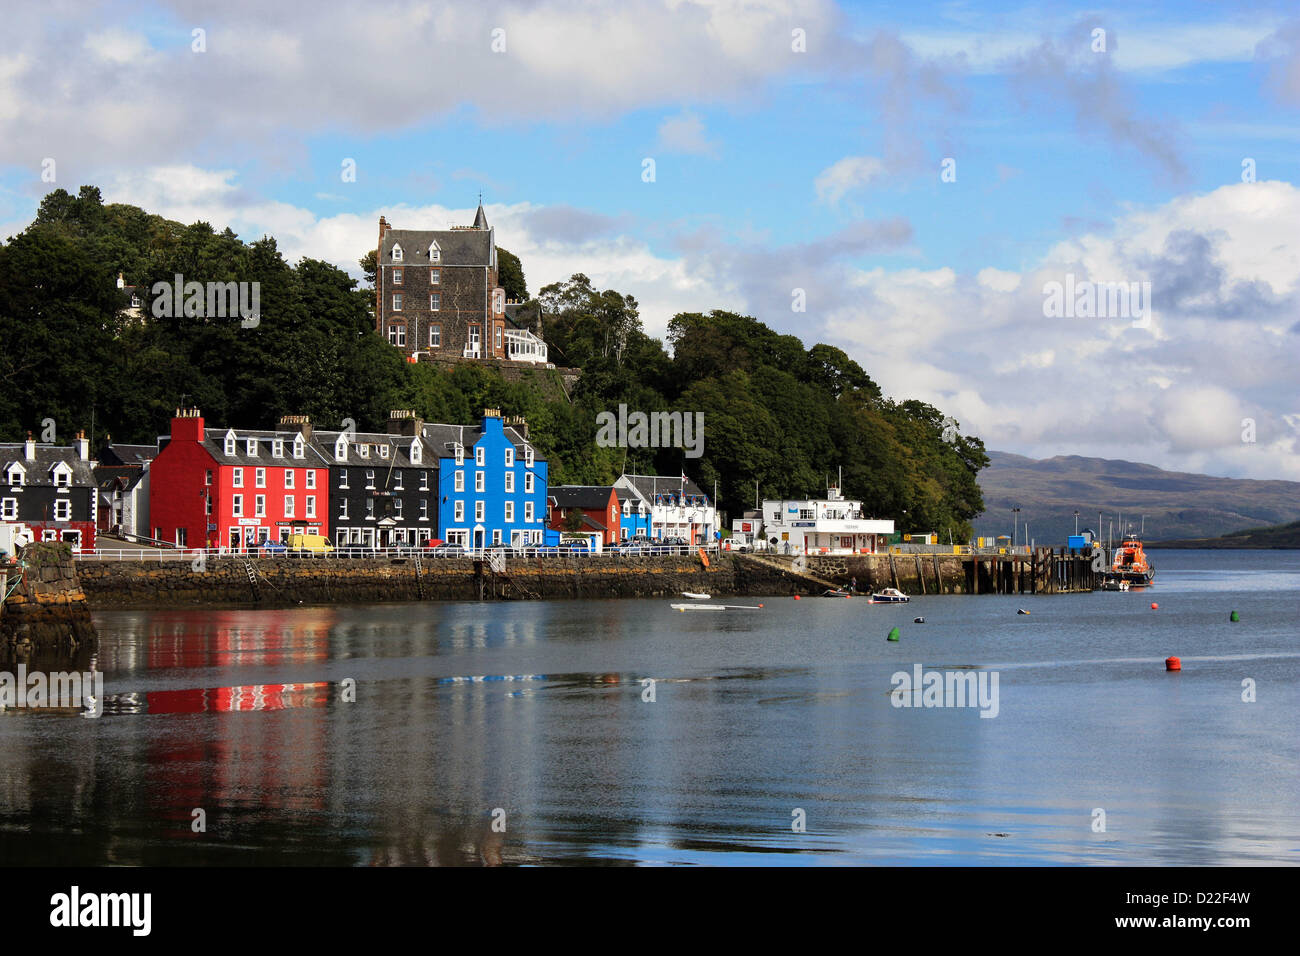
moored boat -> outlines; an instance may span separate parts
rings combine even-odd
[[[1138,536],[1130,534],[1124,537],[1120,546],[1116,549],[1111,568],[1107,575],[1107,579],[1115,579],[1133,584],[1142,585],[1150,584],[1154,577],[1155,568],[1145,555],[1142,543]]]
[[[887,588],[872,594],[870,600],[871,603],[906,603],[910,602],[910,597],[897,589],[893,588]]]

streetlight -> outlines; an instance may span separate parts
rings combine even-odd
[[[1021,509],[1018,505],[1011,509],[1013,514],[1013,525],[1012,546],[1013,550],[1015,546],[1016,534],[1017,516]]]
[[[1080,513],[1077,509],[1073,512],[1075,521],[1074,530],[1075,537],[1078,535],[1078,520]]]

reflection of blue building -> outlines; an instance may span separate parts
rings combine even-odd
[[[620,521],[620,539],[625,540],[639,536],[649,538],[651,529],[651,508],[649,502],[634,488],[616,486],[615,491],[618,497],[621,512]]]
[[[546,462],[535,457],[534,450],[527,440],[527,425],[520,418],[505,424],[497,410],[488,409],[480,426],[424,425],[423,436],[439,457],[438,486],[438,533],[445,541],[476,549],[501,544],[519,547],[542,544],[545,528],[548,468]]]

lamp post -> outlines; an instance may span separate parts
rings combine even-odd
[[[1078,533],[1078,520],[1080,513],[1077,509],[1073,512],[1075,521],[1074,526],[1074,533],[1077,537]]]
[[[1011,509],[1013,516],[1013,523],[1012,548],[1015,548],[1016,534],[1017,516],[1021,509],[1018,505]]]

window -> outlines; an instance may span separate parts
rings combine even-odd
[[[504,476],[505,480],[505,491],[508,493],[514,492],[515,488],[514,477],[514,472],[506,472]]]
[[[432,268],[430,270],[430,278],[429,280],[431,285],[436,285],[440,284],[440,269]]]
[[[420,471],[420,483],[419,490],[424,491],[429,491],[428,478],[428,471]]]
[[[293,443],[293,457],[296,459],[303,459],[305,452],[305,444],[304,440],[301,435],[296,436]]]
[[[232,483],[233,487],[243,487],[243,469],[238,467],[232,469]]]
[[[366,489],[371,490],[375,488],[374,482],[375,478],[375,470],[366,470],[365,474],[366,480]]]
[[[389,445],[380,445],[378,447],[379,457],[386,459],[389,457]]]
[[[403,251],[399,244],[395,243],[392,249],[391,254],[392,261],[399,262],[403,260]]]
[[[366,516],[367,520],[374,520],[375,500],[372,498],[366,500]]]
[[[439,293],[430,293],[430,311],[440,311],[440,300],[441,298]]]
[[[305,500],[306,502],[306,518],[316,518],[316,496],[307,496]]]
[[[485,507],[484,502],[480,500],[475,502],[475,522],[481,522],[484,520]]]
[[[306,488],[311,489],[316,489],[316,473],[314,469],[306,470]]]
[[[437,324],[429,326],[429,347],[439,348],[441,345],[441,326]]]
[[[525,474],[525,493],[532,493],[534,490],[534,474],[530,472]]]
[[[532,467],[534,463],[534,454],[533,449],[530,445],[525,448],[525,463],[527,467]]]
[[[502,326],[498,325],[496,328],[496,334],[495,347],[498,352],[502,349],[503,341],[503,331]]]
[[[286,469],[284,471],[284,487],[287,489],[293,489],[295,486],[295,473],[293,469]]]
[[[361,458],[369,458],[370,446],[368,445],[362,444],[357,446],[359,455]]]
[[[400,491],[404,490],[403,476],[403,472],[399,470],[394,474],[394,483],[393,487],[395,491]]]
[[[514,520],[514,503],[507,501],[504,506],[504,521],[511,524]]]
[[[277,458],[283,458],[284,454],[284,443],[283,439],[275,439],[273,442],[273,456]]]
[[[339,519],[344,520],[348,519],[348,498],[340,498],[340,510]]]
[[[403,500],[400,498],[396,498],[393,503],[394,507],[394,517],[400,520],[402,517],[402,512]]]
[[[458,443],[454,445],[454,454],[455,464],[458,466],[462,465],[464,460],[464,451],[463,446]]]
[[[530,523],[534,520],[534,504],[531,502],[525,502],[525,522]]]
[[[492,536],[492,545],[500,545],[502,542],[502,533],[500,529],[494,529]]]
[[[213,512],[213,501],[210,494],[205,494],[205,515],[211,516]]]
[[[457,492],[464,492],[464,471],[459,470],[455,473],[454,480],[454,490]]]
[[[348,479],[348,474],[347,469],[340,469],[339,474],[339,488],[345,490],[349,488]]]
[[[420,439],[417,438],[412,441],[409,451],[409,457],[412,464],[417,465],[422,464],[422,445]],[[422,482],[423,480],[423,473],[422,474]]]
[[[265,517],[266,513],[266,495],[257,495],[255,498],[255,517]]]
[[[8,521],[16,521],[18,516],[18,501],[14,498],[4,498],[0,503],[0,519]]]
[[[266,488],[266,469],[260,467],[255,469],[255,487],[262,488]]]
[[[428,520],[428,499],[420,499],[420,516],[419,520],[424,521]]]
[[[485,490],[485,473],[481,471],[476,471],[475,476],[475,488],[476,492],[481,493]]]
[[[347,460],[347,441],[341,437],[335,444],[335,460],[341,462]]]
[[[7,481],[12,486],[23,486],[25,479],[25,470],[15,461],[7,470]]]
[[[399,285],[403,284],[403,270],[400,268],[396,268],[392,270],[393,282],[394,285]]]
[[[66,488],[70,487],[71,477],[71,472],[65,464],[60,461],[52,470],[53,485],[57,488]]]
[[[440,262],[440,248],[435,240],[429,247],[429,257],[431,262]]]
[[[232,515],[235,517],[243,517],[243,495],[232,495]]]
[[[456,501],[454,507],[454,520],[459,523],[464,521],[464,502],[460,501]]]
[[[246,454],[251,457],[256,457],[258,453],[258,443],[256,439],[250,439],[252,438],[246,440]]]
[[[286,495],[284,498],[284,508],[283,513],[286,518],[291,518],[295,516],[295,498],[291,495]]]
[[[485,447],[481,445],[475,448],[475,464],[480,467],[485,466]]]
[[[213,481],[213,472],[210,470],[205,470],[205,486],[211,486]]]
[[[393,311],[402,311],[403,305],[403,295],[399,293],[395,293],[392,297],[392,307]]]
[[[175,534],[175,544],[179,547],[183,548],[187,546],[187,536],[188,528],[182,527],[177,527]]]
[[[507,447],[504,452],[505,460],[505,467],[512,467],[515,462],[515,455],[513,447]]]
[[[236,454],[236,438],[232,432],[224,438],[224,454],[228,456],[232,456]]]

